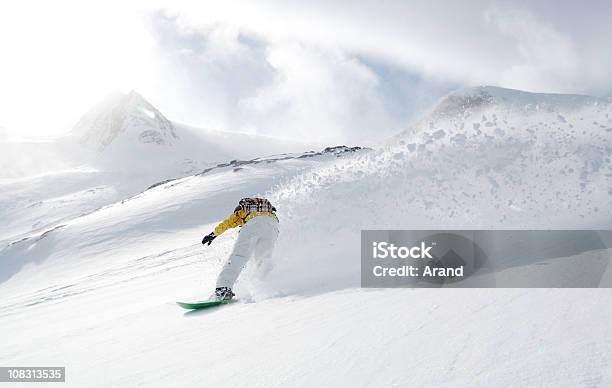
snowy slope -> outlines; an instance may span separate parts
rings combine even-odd
[[[102,262],[112,266],[113,260],[123,258],[121,250],[126,249],[130,256],[136,251],[143,255],[158,253],[163,246],[166,251],[172,246],[162,237],[169,235],[174,238],[182,233],[190,233],[191,228],[197,228],[197,235],[202,234],[202,225],[215,222],[227,216],[241,197],[251,195],[264,195],[277,185],[295,176],[324,164],[328,164],[357,153],[367,153],[367,150],[343,147],[328,149],[322,152],[293,155],[288,154],[246,161],[226,163],[206,170],[200,174],[159,183],[139,194],[95,211],[74,217],[33,232],[27,233],[10,241],[0,254],[3,265],[0,274],[0,279],[6,280],[16,276],[14,284],[20,284],[19,277],[26,276],[28,263],[49,262],[48,270],[64,278],[63,271],[77,261],[81,269],[87,271],[80,258],[98,265]],[[37,276],[40,272],[38,266],[30,266],[31,274]],[[119,236],[125,245],[119,244],[112,236]]]
[[[534,94],[488,87],[458,91],[442,100],[438,106],[415,125],[390,140],[387,146],[379,151],[337,163],[300,176],[274,191],[273,199],[286,213],[284,229],[286,237],[279,241],[277,261],[261,293],[265,295],[288,294],[304,290],[359,285],[359,277],[359,229],[612,229],[612,130],[612,104],[604,100],[587,97]],[[303,241],[309,241],[308,250],[293,250]],[[300,277],[288,276],[297,272]]]
[[[28,233],[42,232],[51,226],[136,194],[159,181],[191,175],[232,160],[245,160],[288,152],[304,152],[310,149],[311,144],[270,137],[201,129],[169,121],[161,112],[136,92],[113,94],[92,107],[77,123],[69,136],[41,141],[0,141],[0,217],[6,220],[0,227],[0,242],[21,238]]]
[[[162,268],[124,284],[65,298],[64,302],[50,301],[27,310],[29,314],[4,316],[1,323],[3,338],[2,363],[66,365],[68,386],[202,386],[235,387],[306,386],[334,387],[409,386],[542,386],[559,387],[609,386],[612,382],[610,349],[612,338],[604,323],[611,320],[609,293],[599,290],[497,290],[485,292],[478,290],[431,291],[423,290],[349,290],[302,298],[279,298],[257,303],[242,303],[207,312],[184,313],[168,300],[192,283],[193,271],[203,269],[193,262],[188,268]],[[45,321],[45,329],[35,323]]]
[[[4,344],[0,364],[66,364],[69,386],[135,385],[290,386],[604,386],[612,384],[612,333],[607,329],[612,318],[612,294],[606,290],[515,290],[503,289],[481,290],[359,290],[359,230],[367,228],[611,228],[610,190],[610,104],[602,100],[570,96],[535,95],[490,88],[476,88],[450,95],[419,123],[390,141],[387,147],[377,151],[273,158],[223,164],[200,174],[163,183],[135,196],[80,217],[66,219],[59,227],[35,233],[0,250],[0,340]],[[212,311],[185,313],[174,305],[175,300],[207,295],[237,233],[228,232],[207,248],[199,244],[200,238],[233,209],[240,196],[266,194],[279,209],[281,232],[269,274],[247,267],[236,290],[243,302]]]

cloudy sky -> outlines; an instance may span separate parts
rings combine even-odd
[[[532,91],[612,95],[612,43],[611,2],[535,1],[271,1],[217,2],[148,1],[144,2],[26,1],[0,3],[0,127],[9,132],[31,136],[52,136],[66,132],[90,106],[111,92],[137,90],[172,120],[214,129],[233,130],[320,141],[358,143],[388,136],[402,129],[444,94],[460,87],[487,84]]]

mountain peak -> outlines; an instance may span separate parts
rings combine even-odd
[[[78,138],[80,142],[102,151],[120,138],[124,138],[128,141],[133,141],[144,144],[149,144],[161,146],[170,145],[178,138],[171,122],[158,110],[136,91],[132,90],[128,93],[115,93],[111,94],[90,109],[77,123],[73,128],[73,134]]]

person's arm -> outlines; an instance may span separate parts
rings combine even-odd
[[[214,231],[215,237],[220,235],[229,229],[240,226],[244,225],[245,211],[240,209],[239,211],[232,213],[227,219],[220,223],[215,227]]]
[[[245,224],[244,219],[247,213],[243,210],[239,210],[231,214],[227,219],[220,223],[215,227],[214,231],[204,237],[201,244],[206,244],[210,245],[215,238],[223,233],[229,229]]]

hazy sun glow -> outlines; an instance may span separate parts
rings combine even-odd
[[[76,2],[64,7],[55,2],[34,3],[28,2],[13,3],[9,6],[0,6],[0,46],[1,50],[0,73],[0,126],[13,133],[26,136],[33,134],[53,135],[64,132],[72,126],[80,114],[85,111],[96,101],[113,90],[127,90],[138,87],[145,78],[147,70],[147,60],[153,43],[135,8],[113,13],[111,8]]]

